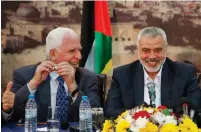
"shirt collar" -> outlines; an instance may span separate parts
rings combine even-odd
[[[156,79],[160,79],[161,77],[161,76],[163,65],[162,65],[160,69],[155,78]],[[144,75],[144,79],[147,80],[150,78],[147,72],[143,66]]]
[[[54,71],[50,73],[51,80],[55,81],[59,76],[59,74],[58,74]]]

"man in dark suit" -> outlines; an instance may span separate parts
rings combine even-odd
[[[105,106],[104,112],[107,117],[116,117],[127,109],[131,109],[145,102],[150,105],[152,100],[155,106],[166,105],[179,106],[181,98],[186,97],[192,101],[195,107],[197,107],[201,105],[200,99],[201,95],[199,87],[196,78],[196,73],[194,68],[192,65],[179,62],[174,62],[166,57],[167,51],[167,40],[165,32],[161,29],[156,27],[149,27],[140,31],[138,35],[137,42],[139,60],[135,61],[131,63],[114,69],[113,74],[112,80],[111,87],[109,91]],[[154,84],[155,98],[150,100],[149,86],[150,82]]]
[[[67,111],[66,116],[66,120],[71,121],[79,121],[79,105],[81,101],[81,96],[85,95],[88,96],[90,102],[92,107],[100,107],[100,102],[99,91],[97,85],[97,78],[96,74],[78,66],[81,56],[80,51],[82,47],[81,47],[78,35],[72,30],[67,28],[63,28],[59,27],[51,31],[48,35],[46,39],[46,49],[48,60],[32,65],[26,66],[18,69],[14,71],[13,76],[13,84],[9,81],[6,91],[3,95],[2,99],[3,111],[4,117],[8,120],[17,121],[24,118],[25,112],[25,105],[28,99],[28,95],[34,94],[38,109],[38,122],[43,122],[47,121],[48,106],[52,106],[54,108],[58,105],[62,107]],[[59,101],[62,95],[66,106],[61,106],[63,105],[58,103],[58,99]],[[70,104],[69,96],[72,96],[72,101]],[[65,109],[69,106],[69,109]],[[63,91],[61,92],[62,87]]]

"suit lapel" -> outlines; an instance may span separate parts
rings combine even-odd
[[[47,116],[48,110],[48,106],[51,106],[51,102],[50,87],[50,79],[48,76],[47,79],[38,87],[36,97],[38,101],[36,102],[41,102],[38,105],[38,113],[41,118],[46,118]]]
[[[170,60],[167,58],[165,63],[164,63],[162,71],[161,84],[161,104],[164,105],[168,103],[170,101],[171,97],[171,93],[172,85],[174,78],[173,74],[172,73],[168,64]]]
[[[135,71],[131,74],[133,74],[133,78],[132,80],[133,84],[132,88],[134,91],[134,99],[132,99],[136,102],[135,103],[134,102],[135,106],[140,105],[144,102],[144,75],[143,68],[141,64],[142,63],[138,63],[136,68],[132,70]]]

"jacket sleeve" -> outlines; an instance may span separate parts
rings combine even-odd
[[[123,105],[121,92],[119,82],[121,80],[118,80],[117,72],[114,70],[112,78],[111,86],[108,94],[104,108],[104,112],[106,117],[108,118],[113,117],[115,118],[120,114],[126,110]]]
[[[191,68],[188,73],[188,79],[186,85],[186,96],[190,98],[191,98],[193,104],[196,109],[199,108],[201,108],[201,90],[198,83],[196,73],[194,68]]]
[[[24,117],[25,110],[25,106],[26,102],[28,99],[28,95],[30,94],[29,90],[27,86],[27,83],[25,79],[23,79],[23,77],[17,69],[15,72],[14,70],[13,77],[13,86],[11,90],[11,91],[15,93],[15,98],[14,105],[13,110],[14,108],[13,114],[11,116],[10,120],[14,121],[18,121],[22,118]]]
[[[71,106],[69,110],[68,116],[68,120],[72,122],[73,121],[79,121],[79,106],[82,99],[82,96],[86,95],[87,96],[88,96],[89,101],[91,105],[91,107],[98,107],[102,106],[100,104],[100,99],[98,85],[98,79],[96,75],[94,75],[96,74],[92,75],[85,77],[85,78],[82,82],[84,83],[78,86],[79,88],[79,92],[77,97],[75,101]]]

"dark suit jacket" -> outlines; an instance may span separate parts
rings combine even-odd
[[[115,117],[127,109],[131,109],[143,103],[144,101],[144,74],[143,67],[138,60],[134,62],[114,69],[113,74],[112,80],[111,87],[109,91],[105,106],[104,112],[106,117]],[[192,65],[179,62],[174,62],[167,58],[163,66],[162,72],[161,85],[161,104],[166,105],[171,102],[179,105],[179,103],[182,97],[188,97],[194,100],[194,102],[197,106],[201,104],[200,100],[201,96],[200,89],[197,82],[196,78],[196,74],[194,69]]]
[[[75,76],[76,82],[79,88],[79,93],[75,101],[70,107],[68,114],[68,120],[71,121],[79,121],[79,105],[81,101],[81,96],[86,95],[88,96],[90,103],[92,107],[100,107],[100,101],[99,90],[97,86],[98,80],[96,74],[86,69],[78,67],[76,70]],[[14,121],[18,121],[19,119],[24,118],[25,112],[25,105],[28,99],[28,95],[30,94],[27,84],[32,78],[39,63],[35,65],[26,66],[18,69],[14,71],[13,76],[13,82],[14,82],[13,86],[11,90],[15,93],[14,112],[10,120]],[[38,122],[42,122],[46,121],[48,112],[48,106],[51,106],[50,84],[50,81],[48,77],[46,80],[39,85],[35,94],[35,99],[37,103],[38,111]]]

